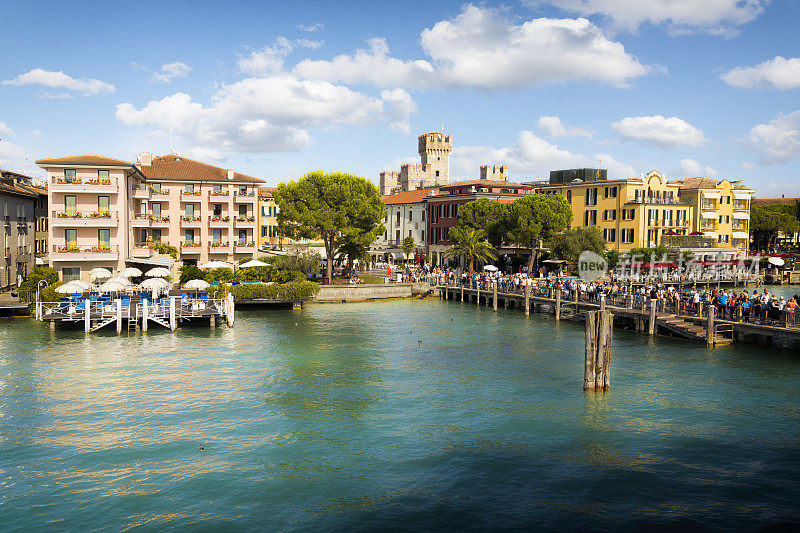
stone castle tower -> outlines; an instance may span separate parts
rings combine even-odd
[[[509,178],[509,167],[506,165],[480,165],[480,179],[483,180],[500,181],[507,182]]]
[[[439,185],[447,185],[449,181],[449,157],[453,147],[453,136],[434,131],[425,134],[418,137],[418,150],[422,164],[402,164],[400,172],[380,172],[380,186],[381,194],[385,195]]]

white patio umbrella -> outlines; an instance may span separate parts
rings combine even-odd
[[[495,266],[490,264],[491,265],[485,265],[483,268],[484,271],[488,271],[493,272],[497,271],[499,269]]]
[[[184,288],[189,289],[203,290],[209,287],[210,284],[204,280],[200,279],[193,279],[184,284]]]
[[[92,269],[89,273],[90,278],[93,280],[98,280],[107,279],[112,277],[112,272],[105,268],[97,267]]]
[[[126,278],[134,277],[143,275],[140,269],[133,267],[127,267],[119,272],[118,276]]]
[[[774,265],[777,266],[783,266],[785,263],[784,259],[777,257],[770,257],[768,260],[769,263]]]
[[[162,278],[153,277],[153,278],[148,279],[139,284],[139,287],[146,290],[163,289],[171,284]]]
[[[269,266],[268,263],[255,259],[254,259],[240,265],[239,264],[239,268],[243,268],[262,267]]]
[[[204,269],[230,268],[232,268],[230,264],[222,261],[214,260],[216,261],[211,261],[200,265],[199,268]]]
[[[60,294],[76,294],[81,293],[85,290],[71,283],[66,283],[55,288],[55,291]]]
[[[123,291],[127,288],[128,284],[120,282],[116,279],[105,281],[98,289],[103,292],[118,292]]]
[[[91,287],[88,283],[82,280],[77,279],[69,282],[68,283],[77,287],[78,287],[83,290],[89,290]]]
[[[146,272],[145,276],[152,277],[162,278],[170,275],[170,271],[163,267],[156,267]]]

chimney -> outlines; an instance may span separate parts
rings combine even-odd
[[[234,178],[234,171],[229,169],[227,172],[227,179],[229,180],[233,180]]]
[[[140,166],[151,166],[153,157],[151,153],[147,152],[143,152],[138,155],[138,158]]]

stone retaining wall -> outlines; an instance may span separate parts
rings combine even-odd
[[[430,286],[426,283],[394,283],[383,285],[374,284],[354,285],[323,285],[313,301],[318,302],[345,302],[395,298],[409,298],[416,294],[427,294],[430,290]]]

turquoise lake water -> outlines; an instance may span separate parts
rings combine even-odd
[[[516,528],[605,530],[649,527],[747,528],[800,522],[800,353],[743,344],[714,350],[686,341],[615,330],[611,390],[608,394],[582,392],[584,327],[546,316],[429,299],[307,306],[301,311],[238,311],[235,328],[184,328],[173,334],[153,328],[147,335],[85,334],[73,331],[50,332],[46,326],[27,319],[0,321],[0,530],[333,530],[340,531]]]

